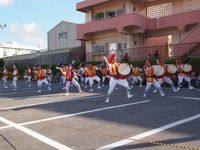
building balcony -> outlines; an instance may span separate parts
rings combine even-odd
[[[77,39],[80,40],[86,40],[90,39],[90,35],[100,32],[108,31],[112,31],[114,30],[120,33],[125,33],[125,34],[129,31],[125,29],[129,29],[134,28],[140,29],[140,32],[144,33],[147,29],[151,30],[156,29],[167,28],[176,27],[181,31],[183,31],[185,26],[191,24],[199,23],[200,21],[200,10],[195,10],[197,11],[186,12],[169,16],[162,17],[154,19],[147,18],[138,14],[135,13],[125,14],[119,16],[115,16],[113,17],[100,20],[77,25]]]
[[[156,27],[156,20],[149,19],[145,17],[135,13],[130,13],[132,14],[126,14],[109,18],[104,19],[87,23],[83,24],[77,25],[77,39],[80,40],[87,40],[90,36],[92,34],[105,31],[111,31],[115,30],[119,32],[120,33],[125,33],[127,32],[126,29],[133,26],[138,27],[140,27],[141,31],[142,32],[143,32],[148,28],[152,29]]]
[[[108,1],[110,0],[87,0],[77,3],[76,8],[76,10],[83,12],[85,12],[91,7],[95,5],[103,3]]]

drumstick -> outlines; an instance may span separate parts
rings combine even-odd
[[[156,59],[157,64],[159,65],[159,61]]]

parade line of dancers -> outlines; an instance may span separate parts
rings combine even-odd
[[[79,93],[83,92],[80,85],[84,85],[85,89],[89,84],[89,92],[93,92],[94,83],[97,83],[97,89],[103,89],[106,79],[109,83],[109,87],[105,101],[106,103],[110,102],[110,96],[114,90],[119,85],[123,86],[126,90],[127,98],[130,98],[134,96],[131,92],[131,90],[138,82],[138,87],[143,87],[144,82],[146,86],[144,90],[143,97],[146,97],[152,84],[155,88],[154,93],[158,91],[162,97],[166,96],[162,89],[161,85],[165,82],[169,84],[173,92],[178,92],[184,80],[188,83],[189,90],[195,89],[191,84],[191,76],[193,73],[192,65],[188,64],[183,64],[181,60],[179,59],[176,60],[176,65],[170,64],[164,64],[164,59],[157,60],[157,65],[151,65],[150,61],[145,61],[144,68],[139,68],[137,63],[132,65],[128,65],[125,63],[120,64],[120,63],[116,61],[116,54],[112,54],[109,59],[103,56],[103,60],[107,63],[100,66],[95,66],[88,62],[84,67],[80,66],[76,69],[71,64],[65,65],[62,63],[58,64],[56,68],[60,71],[61,75],[59,80],[63,87],[66,91],[65,95],[69,95],[69,91],[70,85],[75,85]],[[45,70],[41,65],[31,68],[28,64],[24,72],[25,86],[32,87],[32,81],[37,81],[38,92],[42,92],[41,88],[43,83],[47,86],[48,90],[51,90],[51,85],[53,74],[51,66],[48,66]],[[7,81],[8,75],[11,75],[13,78],[11,86],[14,90],[17,90],[17,82],[19,73],[17,67],[13,64],[13,72],[8,71],[7,67],[8,66],[4,65],[3,69],[0,73],[2,74],[3,88],[8,88],[9,86]],[[178,73],[178,83],[177,88],[175,88],[173,80]],[[98,70],[102,71],[101,72],[101,80],[98,74]]]

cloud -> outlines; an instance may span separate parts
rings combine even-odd
[[[19,41],[26,43],[34,44],[34,45],[38,46],[41,39],[41,34],[42,28],[35,23],[32,23],[20,25],[19,23],[14,23],[10,25],[9,31],[9,35],[13,37]]]
[[[37,0],[35,1],[41,3],[42,2],[46,2],[48,0]]]
[[[0,6],[9,6],[13,4],[14,2],[14,0],[0,0]]]

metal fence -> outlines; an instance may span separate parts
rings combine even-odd
[[[59,64],[60,62],[65,63],[69,63],[73,61],[74,59],[77,62],[87,61],[85,59],[85,53],[81,52],[62,52],[60,53],[47,53],[35,54],[35,57],[29,58],[25,56],[23,56],[23,60],[22,58],[21,60],[19,56],[14,56],[9,59],[3,59],[5,64],[10,67],[11,66],[14,64],[16,64],[18,66],[26,66],[28,64],[32,66],[35,66],[39,64]]]
[[[187,57],[199,57],[200,55],[200,43],[186,43],[182,44],[164,45],[158,46],[142,47],[125,49],[117,50],[107,50],[104,52],[90,52],[86,53],[86,60],[89,61],[102,61],[104,56],[108,58],[111,54],[117,54],[117,61],[122,61],[125,54],[126,53],[128,54],[129,60],[142,60],[149,59],[150,54],[151,55],[151,59],[154,59],[154,54],[156,50],[157,50],[159,54],[158,59],[163,58],[168,58]]]

